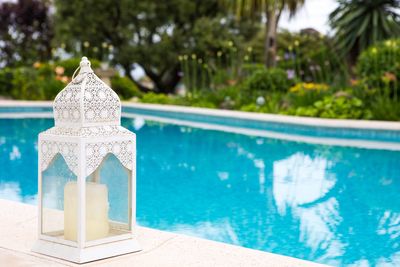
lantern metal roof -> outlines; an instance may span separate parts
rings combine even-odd
[[[90,65],[90,62],[85,56],[80,63],[80,70],[77,76],[73,78],[71,82],[56,96],[54,103],[55,126],[72,127],[102,126],[107,125],[120,125],[121,104],[118,96],[111,88],[95,75]]]

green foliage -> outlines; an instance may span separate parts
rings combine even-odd
[[[327,94],[329,90],[329,86],[325,84],[309,83],[298,83],[290,88],[288,95],[290,103],[293,106],[299,107],[312,105],[316,101],[321,99]]]
[[[208,107],[217,107],[223,109],[235,109],[239,107],[241,103],[242,99],[240,87],[236,86],[225,86],[227,87],[220,88],[213,91],[204,91],[199,94],[195,97],[203,99],[208,103]],[[190,94],[187,98],[193,97]]]
[[[348,0],[346,1],[339,1],[339,5],[329,16],[330,23],[335,32],[335,42],[338,50],[344,55],[349,54],[354,63],[361,51],[371,45],[379,41],[395,36],[399,36],[400,30],[400,17],[398,10],[400,7],[400,1],[396,0]]]
[[[156,103],[160,104],[181,105],[199,107],[211,108],[234,109],[239,108],[239,103],[240,99],[239,94],[237,87],[232,86],[230,87],[223,88],[214,92],[207,91],[203,91],[196,93],[189,93],[185,96],[175,96],[162,94],[158,94],[151,92],[143,95],[140,101],[146,103]]]
[[[367,102],[373,115],[373,119],[382,120],[400,120],[400,88],[398,80],[400,76],[400,39],[394,39],[381,42],[373,46],[362,52],[358,60],[357,67],[357,73],[360,79],[355,92]]]
[[[328,37],[310,30],[309,32],[305,31],[298,33],[293,33],[286,31],[279,32],[278,47],[278,59],[277,66],[288,71],[288,73],[292,73],[293,78],[306,82],[327,83],[344,85],[348,75],[344,61],[338,58],[335,49],[331,46],[332,40]]]
[[[269,35],[264,35],[263,42],[265,51],[263,51],[266,67],[274,67],[276,59],[276,49],[277,29],[281,15],[284,10],[288,12],[291,17],[295,15],[300,8],[305,4],[305,0],[277,0],[273,1],[265,0],[239,0],[233,1],[221,0],[228,8],[234,12],[237,18],[249,17],[254,20],[262,21],[263,19],[267,20],[264,31]]]
[[[143,94],[139,91],[138,87],[128,78],[126,77],[121,77],[117,75],[111,78],[111,88],[123,99],[129,99],[133,97],[139,97]]]
[[[265,65],[257,63],[245,63],[247,64],[243,64],[242,69],[242,75],[245,77],[251,76],[253,74],[258,71],[262,71],[266,69]]]
[[[35,69],[37,69],[38,76],[39,75],[43,77],[54,77],[55,73],[55,70],[53,65],[48,63],[35,63],[34,66]]]
[[[172,104],[175,102],[167,95],[163,94],[159,94],[151,92],[150,93],[144,94],[142,98],[141,97],[141,102],[147,103],[162,104]]]
[[[284,70],[276,68],[272,68],[270,69],[266,69],[257,71],[252,74],[244,83],[244,89],[250,92],[258,93],[267,92],[282,91],[286,91],[291,85],[291,81],[287,78],[287,74]]]
[[[239,12],[248,11],[256,16],[249,18],[243,15],[239,21],[226,11],[225,1],[213,0],[196,1],[176,0],[165,1],[145,0],[132,1],[90,0],[54,1],[55,13],[48,13],[48,2],[33,0],[0,4],[0,35],[3,48],[0,52],[0,61],[5,67],[0,70],[0,95],[17,99],[52,100],[69,81],[79,63],[81,55],[89,56],[94,69],[100,67],[100,61],[118,65],[129,76],[125,77],[116,76],[111,78],[111,87],[124,99],[138,98],[141,102],[299,115],[333,118],[400,120],[400,39],[392,39],[376,43],[389,37],[396,38],[400,32],[400,17],[396,9],[400,7],[399,0],[340,0],[338,9],[331,14],[331,22],[337,33],[334,40],[310,29],[295,33],[285,31],[277,33],[271,28],[267,39],[265,28],[274,27],[272,14],[286,8],[293,11],[305,1],[232,1]],[[344,54],[351,55],[354,63],[357,56],[363,48],[351,80],[347,66],[337,54],[337,48]],[[141,67],[154,87],[147,88],[148,83],[132,82],[131,73],[137,66]],[[173,94],[179,81],[183,83],[186,89],[185,97]],[[264,68],[266,47],[270,47],[267,62],[277,64],[275,68]],[[58,55],[71,53],[75,58],[60,61]],[[57,34],[54,41],[51,24],[54,20]],[[253,22],[267,17],[268,25]],[[274,11],[265,7],[274,4]],[[339,47],[332,47],[333,40]],[[49,44],[60,45],[57,49]],[[275,45],[278,49],[275,57]]]
[[[210,108],[216,108],[216,105],[214,103],[203,100],[200,99],[200,100],[193,102],[191,106],[197,107]]]
[[[181,68],[183,71],[183,83],[186,89],[190,91],[196,91],[206,89],[210,89],[213,77],[212,75],[212,71],[210,67],[207,63],[203,62],[203,59],[197,58],[197,54],[193,54],[189,56],[188,55],[178,56],[181,63]],[[221,74],[226,74],[225,70]]]
[[[382,42],[370,47],[361,53],[356,67],[357,73],[361,79],[361,82],[372,88],[381,88],[390,87],[392,91],[399,91],[398,80],[400,77],[400,39],[393,39]]]
[[[41,91],[41,96],[37,99],[53,100],[60,91],[66,86],[70,79],[65,74],[65,72],[56,74],[56,72],[59,67],[53,64],[44,63],[46,64],[39,64],[34,70],[37,74],[36,81],[30,81],[36,84],[37,89]]]
[[[55,75],[54,66],[47,64],[38,64],[41,66],[34,67],[21,67],[12,69],[8,68],[0,70],[0,95],[7,96],[14,99],[35,100],[53,100],[57,94],[66,84],[62,79],[67,77]]]
[[[36,85],[37,87],[43,93],[40,95],[40,99],[49,100],[54,100],[54,99],[59,92],[67,85],[61,81],[54,78],[54,77],[47,79],[39,78]]]
[[[10,95],[15,99],[29,99],[36,100],[44,98],[43,91],[42,89],[36,86],[37,76],[37,72],[32,68],[22,67],[15,70],[13,74],[13,78],[12,83],[13,88]]]
[[[264,96],[265,103],[261,105],[262,104],[257,104],[257,99],[249,103],[243,104],[240,108],[241,111],[257,112],[268,113],[279,113],[280,110],[282,110],[282,106],[284,98],[282,93],[280,92],[274,92],[276,93],[271,93]]]
[[[9,68],[3,68],[5,69],[0,69],[0,95],[5,96],[10,96],[13,88],[12,79],[13,81],[13,70]]]
[[[242,28],[231,18],[227,17],[219,1],[213,0],[194,1],[180,0],[159,1],[153,0],[139,0],[135,1],[125,0],[120,1],[106,0],[92,0],[84,1],[76,0],[66,1],[56,0],[55,4],[56,16],[56,34],[58,43],[65,44],[67,51],[79,55],[84,53],[91,58],[105,59],[112,55],[114,63],[118,63],[129,76],[136,64],[141,66],[147,75],[154,83],[156,92],[172,93],[180,80],[181,67],[177,56],[184,54],[190,55],[194,53],[205,60],[209,53],[219,51],[222,40],[240,39],[241,34],[237,34]],[[108,50],[102,51],[103,43],[107,46]],[[223,17],[226,23],[219,23]]]
[[[300,116],[309,116],[327,118],[350,119],[371,119],[372,115],[370,110],[366,109],[362,100],[353,96],[347,92],[339,92],[334,95],[326,96],[321,100],[316,101],[312,106],[303,107],[299,107],[293,110],[289,110],[289,114]]]
[[[181,64],[181,68],[183,72],[183,82],[186,88],[191,91],[196,91],[206,89],[215,89],[235,84],[239,82],[251,72],[260,67],[260,64],[254,64],[254,67],[249,64],[251,56],[251,48],[244,49],[238,40],[228,39],[225,41],[220,41],[219,46],[217,51],[209,51],[207,55],[201,54],[182,55],[178,57]],[[260,68],[265,68],[262,64]]]
[[[378,120],[400,121],[400,101],[391,99],[392,98],[386,97],[378,96],[372,101],[371,102],[370,107],[372,114],[373,119]]]
[[[252,104],[247,104],[242,106],[240,109],[241,111],[252,112],[256,112],[267,113],[267,109],[265,109],[265,108],[254,103],[250,103]]]

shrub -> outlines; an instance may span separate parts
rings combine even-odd
[[[38,74],[36,70],[32,68],[26,67],[21,67],[14,70],[12,84],[11,97],[15,99],[22,99],[37,100],[46,99],[43,92],[43,88],[39,87],[37,82],[38,80]]]
[[[141,97],[141,102],[147,103],[166,104],[172,104],[173,101],[172,101],[168,95],[163,94],[159,94],[151,92],[143,95],[142,99]]]
[[[242,89],[238,86],[229,86],[220,88],[213,91],[204,91],[199,94],[194,96],[188,94],[187,99],[196,98],[204,99],[204,101],[209,102],[208,107],[211,107],[210,102],[214,107],[218,107],[224,109],[233,109],[239,107],[242,100],[240,90]]]
[[[282,93],[278,92],[274,93],[272,93],[265,96],[266,97],[260,96],[259,96],[251,103],[246,104],[240,107],[241,112],[242,111],[258,112],[269,113],[279,113],[279,112],[282,108],[283,99],[282,97]],[[263,100],[261,101],[258,100]]]
[[[289,76],[303,81],[344,85],[348,74],[344,61],[338,57],[335,49],[332,44],[332,39],[328,36],[324,36],[315,31],[305,29],[298,33],[283,30],[278,32],[277,44],[277,67],[288,71]],[[253,54],[257,62],[262,62],[264,55],[264,46],[265,32],[262,32],[251,40],[250,44],[253,48]]]
[[[290,111],[289,114],[300,116],[312,116],[326,118],[353,119],[372,119],[372,114],[370,110],[366,109],[364,104],[362,100],[351,95],[351,93],[342,91],[330,96],[326,96],[321,100],[316,101],[312,106],[302,107]]]
[[[262,71],[266,70],[266,68],[264,64],[255,63],[251,64],[247,63],[249,64],[243,64],[242,69],[242,76],[246,77],[250,76],[256,72],[261,70]]]
[[[255,103],[250,103],[252,104],[248,104],[244,105],[241,107],[240,108],[241,111],[254,112],[263,112],[263,108]]]
[[[65,83],[52,77],[48,78],[50,79],[39,79],[36,84],[37,84],[38,89],[39,87],[42,92],[42,96],[41,94],[42,99],[47,100],[53,100],[56,96],[66,85]]]
[[[55,68],[53,65],[46,63],[40,63],[38,62],[34,64],[34,68],[37,69],[38,75],[45,77],[54,77],[55,75]]]
[[[215,108],[218,106],[212,97],[211,98],[212,94],[210,91],[201,91],[198,93],[192,93],[190,92],[185,95],[187,96],[170,96],[169,99],[169,104],[178,105],[190,106],[199,107],[211,108]]]
[[[184,97],[161,94],[158,94],[151,92],[143,95],[140,101],[146,103],[162,104],[177,105],[192,106],[196,107],[215,108],[218,106],[207,98],[203,92],[203,94],[194,94],[190,93]]]
[[[387,97],[381,97],[377,96],[375,100],[371,102],[370,107],[372,114],[372,118],[378,120],[387,120],[396,121],[400,120],[400,102],[394,100]]]
[[[400,39],[395,39],[382,42],[370,47],[366,50],[362,52],[358,59],[356,70],[363,83],[370,87],[390,87],[393,95],[397,89],[399,91],[398,78],[400,78]]]
[[[311,92],[319,92],[328,90],[329,86],[325,84],[311,83],[299,83],[289,89],[289,92],[301,95],[301,94],[305,94]]]
[[[60,72],[60,67],[56,67],[50,64],[39,64],[39,66],[33,64],[37,71],[37,78],[36,85],[42,92],[41,99],[49,100],[53,100],[58,93],[64,88],[69,81],[69,77],[64,75],[64,69],[61,67],[62,72]]]
[[[244,89],[249,92],[261,94],[260,93],[279,91],[285,91],[291,86],[291,82],[287,79],[287,74],[284,70],[276,68],[272,68],[270,69],[258,70],[252,74],[249,78],[245,80],[244,85]]]
[[[111,88],[123,99],[129,99],[133,97],[139,97],[143,94],[139,91],[138,87],[128,78],[126,77],[121,77],[117,75],[111,78]]]
[[[329,89],[329,86],[325,84],[311,83],[297,83],[297,84],[290,88],[289,90],[289,94],[288,94],[290,101],[291,105],[297,107],[302,106],[306,106],[311,105],[318,100],[322,98],[326,94]]]
[[[11,96],[13,87],[12,80],[13,82],[13,70],[9,68],[5,68],[0,70],[0,95],[5,96]]]
[[[210,108],[215,108],[217,107],[214,103],[206,101],[207,100],[198,100],[200,101],[193,102],[191,106],[197,107]]]
[[[35,63],[33,67],[22,67],[11,69],[6,68],[0,71],[0,95],[13,97],[11,98],[15,99],[38,100],[52,100],[63,87],[65,86],[68,81],[68,77],[56,75],[54,70],[54,66],[47,64]]]

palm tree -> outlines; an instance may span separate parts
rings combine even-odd
[[[400,0],[338,0],[339,6],[330,14],[329,18],[332,29],[336,32],[335,37],[337,47],[343,56],[349,55],[350,63],[354,63],[361,51],[370,45],[382,40],[397,36],[399,36],[400,30],[400,16],[398,12],[400,5]]]
[[[236,1],[229,0],[224,1],[228,2],[230,7],[234,10],[238,18],[242,16],[248,16],[266,19],[265,25],[266,33],[264,44],[265,65],[268,67],[275,66],[276,62],[277,42],[277,28],[282,12],[285,10],[289,11],[290,17],[293,17],[296,13],[304,4],[305,0],[234,0]]]

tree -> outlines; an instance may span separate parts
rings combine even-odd
[[[392,37],[399,36],[400,30],[400,19],[398,11],[400,7],[400,0],[338,0],[339,6],[330,14],[329,18],[332,28],[336,31],[335,38],[336,45],[342,56],[349,56],[350,63],[354,64],[358,56],[362,50],[378,41],[387,39]]]
[[[85,1],[75,0],[68,1],[58,0],[54,2],[56,7],[56,35],[59,43],[65,43],[67,50],[74,52],[78,46],[78,50],[93,57],[104,58],[103,44],[112,45],[112,61],[122,67],[126,73],[139,87],[143,91],[149,91],[150,89],[136,81],[131,73],[138,64],[155,85],[154,91],[158,92],[171,93],[180,79],[180,65],[178,59],[178,55],[186,53],[201,53],[206,55],[208,51],[218,50],[221,40],[228,40],[236,38],[231,29],[230,23],[221,23],[221,6],[217,0],[198,0],[194,1],[180,0],[159,1],[153,0],[138,0],[134,1],[126,0],[117,1],[107,0],[89,0]],[[214,27],[202,27],[211,23]],[[198,44],[202,47],[199,52]]]
[[[266,18],[265,25],[266,33],[264,43],[264,62],[267,67],[272,67],[276,65],[277,41],[277,30],[282,11],[287,10],[292,18],[296,13],[304,4],[305,0],[238,0],[234,1],[226,0],[235,12],[237,17],[248,16],[258,19]]]
[[[53,36],[51,20],[47,3],[43,1],[33,0],[19,0],[16,2],[3,2],[0,6],[0,65],[12,66],[24,64],[31,64],[36,61],[45,61],[51,58],[51,43]]]

